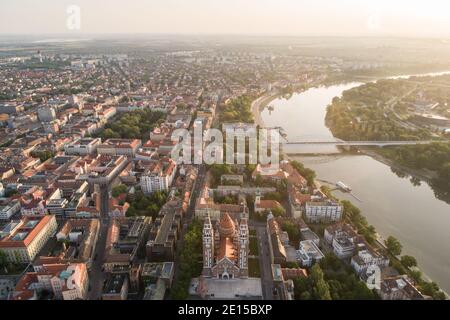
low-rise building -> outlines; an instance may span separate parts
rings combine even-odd
[[[0,206],[0,220],[8,220],[14,215],[19,212],[21,208],[20,201],[16,200],[13,200],[8,203]]]
[[[284,278],[283,269],[282,269],[280,264],[272,264],[271,267],[273,283],[280,300],[294,300],[294,285],[292,280],[287,280]]]
[[[53,236],[57,229],[57,223],[54,215],[47,215],[42,217],[26,217],[19,221],[13,221],[6,225],[0,233],[0,250],[5,253],[9,262],[16,263],[28,263],[32,261],[50,238]]]
[[[144,252],[145,241],[147,238],[151,218],[145,217],[137,217],[135,218],[117,218],[111,219],[108,229],[105,251],[104,263],[103,266],[106,271],[111,271],[118,267],[129,267],[140,252]]]
[[[201,192],[201,195],[197,198],[195,208],[195,216],[200,219],[203,220],[209,217],[211,220],[216,221],[220,220],[221,215],[226,213],[230,215],[233,219],[248,219],[249,215],[249,210],[245,202],[238,204],[223,204],[215,203],[209,188],[205,187]]]
[[[69,219],[58,232],[56,235],[57,240],[64,243],[65,250],[62,251],[60,255],[62,259],[73,262],[85,262],[89,268],[93,260],[99,232],[100,224],[98,219]]]
[[[88,275],[85,263],[62,263],[60,264],[54,264],[44,265],[34,272],[26,273],[18,282],[12,294],[12,300],[38,300],[39,294],[46,290],[51,293],[54,299],[65,300],[73,300],[86,299],[88,290]]]
[[[140,185],[142,190],[145,194],[149,194],[160,191],[165,191],[169,189],[172,183],[177,170],[176,163],[172,159],[166,158],[157,162],[151,163],[149,167],[145,171],[142,175],[140,179]]]
[[[320,240],[319,236],[310,229],[308,228],[300,228],[300,233],[301,239],[305,241],[309,240],[312,241],[318,246],[320,245]]]
[[[101,143],[101,139],[99,138],[83,138],[64,146],[64,150],[67,155],[88,155],[93,154],[96,152],[97,148]]]
[[[65,210],[69,202],[68,200],[64,198],[59,198],[61,199],[52,199],[46,202],[46,208],[49,214],[52,214],[60,217],[64,216]]]
[[[174,274],[174,262],[161,262],[159,263],[146,263],[142,265],[142,270],[141,274],[142,280],[144,284],[145,289],[144,300],[163,300],[164,297],[167,290],[171,288]]]
[[[261,213],[273,211],[278,211],[276,210],[283,212],[285,211],[283,207],[278,201],[274,200],[263,200],[259,194],[257,194],[255,198],[254,208],[254,212],[257,213]]]
[[[398,276],[388,277],[383,279],[381,282],[380,288],[378,292],[380,296],[383,300],[421,300],[425,299],[424,295],[418,290],[414,284],[414,281],[405,275],[400,275]]]
[[[316,202],[306,202],[305,208],[305,212],[304,214],[306,222],[311,223],[322,223],[337,222],[341,220],[343,212],[343,206],[336,202],[329,200],[328,201]]]
[[[129,286],[129,281],[128,277],[129,277],[127,273],[111,273],[109,274],[102,292],[102,300],[126,300],[128,296]]]
[[[335,254],[338,258],[343,259],[348,258],[353,256],[356,250],[357,245],[364,242],[363,238],[349,225],[344,223],[339,223],[325,228],[324,233],[324,238],[327,244],[331,245]]]
[[[311,240],[307,240],[305,241],[300,241],[299,248],[299,250],[297,250],[297,257],[300,264],[304,267],[310,267],[315,263],[319,262],[323,257],[324,259],[324,255],[315,243],[315,242]]]
[[[166,203],[161,209],[150,231],[149,239],[146,245],[147,257],[151,261],[173,260],[181,226],[181,220],[183,216],[182,203],[181,199],[173,198]]]
[[[389,265],[389,258],[385,257],[382,253],[377,252],[372,248],[366,245],[362,244],[358,244],[357,249],[357,254],[351,258],[351,265],[355,271],[358,275],[363,276],[366,271],[367,271],[369,267],[379,267],[381,270]]]
[[[141,141],[137,139],[108,139],[97,147],[97,153],[101,155],[108,155],[115,156],[119,155],[130,156],[134,156],[140,147],[141,145]]]
[[[270,258],[272,263],[277,264],[282,264],[286,263],[287,259],[287,254],[286,249],[281,238],[282,238],[282,232],[280,227],[278,223],[271,213],[267,218],[267,231],[269,247]]]

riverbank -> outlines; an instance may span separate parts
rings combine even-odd
[[[386,165],[391,167],[392,169],[400,171],[405,173],[412,177],[428,183],[431,183],[434,178],[438,177],[436,173],[429,170],[425,170],[413,169],[399,164],[390,159],[385,157],[379,153],[375,150],[368,148],[362,147],[358,149],[364,154],[371,157],[375,160]]]
[[[260,126],[261,127],[265,126],[261,116],[261,114],[262,110],[274,100],[278,98],[279,97],[279,93],[265,93],[260,97],[253,101],[251,107],[254,119],[255,124]]]
[[[370,224],[374,225],[381,238],[385,239],[391,235],[397,238],[403,244],[405,254],[414,255],[427,280],[432,279],[439,283],[444,291],[449,292],[450,288],[447,265],[450,261],[448,246],[450,239],[448,232],[450,217],[448,213],[448,204],[438,199],[428,183],[413,184],[407,179],[401,178],[401,168],[380,155],[365,150],[356,156],[345,153],[331,157],[326,153],[312,157],[306,157],[302,154],[289,154],[288,160],[297,159],[307,167],[316,171],[319,176],[330,181],[346,181],[363,201],[358,205]],[[260,108],[253,108],[253,112],[261,112],[262,122],[271,127],[282,126],[289,137],[314,137],[314,139],[332,139],[333,135],[325,125],[326,108],[335,96],[340,96],[344,91],[359,85],[357,82],[351,84],[326,87],[321,86],[310,89],[301,94],[294,94],[291,100],[279,99],[269,103],[275,107],[269,112],[262,107],[262,99],[258,100]],[[429,181],[432,176],[427,173],[413,172],[423,180]],[[338,192],[336,196],[341,199],[354,201],[350,195]],[[397,174],[390,168],[399,169]],[[423,213],[434,212],[431,216]]]
[[[252,102],[251,107],[255,124],[261,127],[265,126],[261,116],[262,111],[273,101],[279,98],[282,94],[279,92],[267,92]],[[293,94],[297,94],[301,93],[310,88],[318,84],[315,84],[310,87],[306,88],[304,86],[296,84],[293,89]]]

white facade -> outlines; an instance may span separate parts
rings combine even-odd
[[[28,263],[32,261],[47,242],[55,233],[57,229],[57,224],[55,216],[46,216],[41,219],[46,219],[46,222],[41,221],[37,222],[43,224],[39,231],[29,241],[28,238],[35,228],[23,237],[21,237],[20,229],[13,238],[4,241],[0,244],[0,248],[7,256],[9,262],[16,263]],[[25,225],[22,222],[15,230]]]
[[[20,211],[21,206],[19,201],[17,200],[13,201],[12,200],[9,204],[0,207],[0,220],[8,220],[16,213]]]
[[[173,182],[174,177],[176,173],[176,165],[172,161],[168,163],[169,168],[165,170],[161,169],[161,171],[144,173],[140,179],[140,185],[142,190],[145,194],[149,194],[160,191],[168,190]]]
[[[343,207],[337,203],[331,202],[307,202],[305,208],[305,218],[309,223],[328,222],[336,222],[341,220],[343,212]]]
[[[314,263],[319,262],[323,257],[324,259],[324,255],[318,247],[313,240],[306,240],[304,241],[300,241],[299,248],[299,250],[297,250],[297,259],[303,267],[311,267]]]
[[[338,258],[343,259],[348,258],[352,256],[355,250],[355,245],[352,238],[340,237],[339,236],[334,238],[332,244],[334,254],[335,253]]]
[[[4,197],[5,195],[5,189],[2,183],[0,183],[0,197]]]
[[[42,216],[46,214],[47,213],[45,205],[43,200],[41,200],[41,201],[35,204],[35,206],[26,207],[22,206],[21,209],[21,214],[23,217],[27,217]]]
[[[362,243],[361,238],[349,225],[345,224],[343,225],[339,225],[331,226],[325,229],[324,234],[324,238],[327,243],[332,246],[334,252],[338,258],[343,259],[351,257],[354,255],[358,243]]]
[[[37,275],[38,283],[35,284],[36,289],[45,289],[54,293],[56,299],[70,300],[85,299],[87,294],[88,286],[88,277],[86,265],[82,263],[77,263],[75,264],[69,264],[66,269],[55,273],[51,272],[46,272],[45,268],[39,271],[39,274]]]
[[[389,266],[389,259],[381,255],[375,253],[368,250],[360,250],[351,260],[351,265],[358,274],[362,274],[368,268],[372,266],[377,266],[381,268]]]
[[[97,148],[101,143],[101,139],[97,138],[92,138],[94,139],[81,139],[65,146],[64,149],[66,154],[69,155],[75,154],[76,155],[85,155],[92,154],[96,152]]]

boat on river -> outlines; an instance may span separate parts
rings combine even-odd
[[[346,184],[341,181],[340,181],[336,183],[336,186],[341,190],[345,192],[350,192],[352,191],[351,187],[347,186]]]

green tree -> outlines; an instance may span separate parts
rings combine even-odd
[[[184,300],[189,297],[189,293],[188,293],[190,282],[193,277],[197,277],[201,274],[202,266],[201,260],[202,246],[202,224],[198,219],[194,219],[189,228],[184,238],[183,247],[180,254],[179,263],[179,275],[175,282],[175,283],[171,290],[171,298],[177,300]]]
[[[299,228],[294,222],[288,221],[284,221],[281,226],[283,230],[287,232],[289,236],[290,241],[297,244],[300,240],[300,232]]]
[[[421,271],[417,270],[410,270],[408,273],[408,274],[414,281],[418,283],[422,282],[422,275]]]
[[[298,172],[301,175],[307,180],[309,186],[313,186],[316,176],[316,172],[308,168],[305,168],[303,164],[297,161],[292,161],[291,164]]]
[[[440,289],[438,285],[434,282],[422,282],[420,285],[420,289],[422,293],[428,296],[430,296],[435,300],[445,300],[445,295]]]
[[[46,151],[32,152],[31,155],[32,156],[36,158],[39,158],[41,162],[44,162],[54,157],[54,152],[53,152],[49,150],[44,150]]]
[[[285,215],[285,211],[284,208],[280,207],[275,207],[277,208],[273,208],[271,211],[274,217],[281,217]]]
[[[313,297],[318,300],[331,300],[331,297],[329,289],[328,283],[325,281],[323,272],[319,265],[320,264],[315,264],[311,269],[310,278],[312,282],[312,287]]]
[[[397,256],[401,254],[402,250],[402,246],[400,242],[394,237],[393,236],[389,236],[385,242],[384,242],[387,248],[387,249],[392,255]]]
[[[5,252],[0,250],[0,268],[5,270],[5,273],[9,264],[7,256]]]
[[[121,184],[114,187],[113,186],[112,192],[112,196],[116,198],[117,197],[127,192],[127,186]]]
[[[402,265],[407,268],[409,268],[417,266],[417,259],[416,261],[415,257],[407,255],[403,255],[400,260]]]

